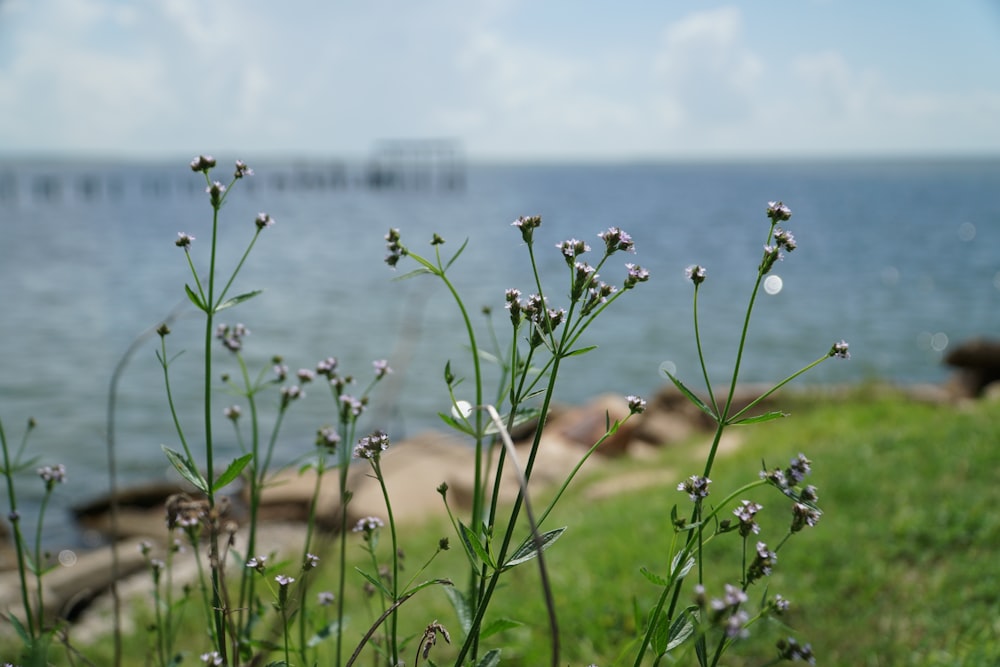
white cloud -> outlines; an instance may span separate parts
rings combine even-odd
[[[737,122],[755,114],[754,108],[764,67],[759,57],[744,45],[742,12],[738,7],[723,7],[715,10],[693,13],[667,26],[663,31],[662,44],[654,63],[660,92],[657,104],[662,113],[665,126],[672,129],[701,127],[709,124]]]

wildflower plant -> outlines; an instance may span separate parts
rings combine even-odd
[[[558,664],[559,649],[557,620],[542,553],[557,540],[565,528],[539,530],[566,488],[588,457],[621,426],[625,419],[607,423],[606,433],[584,455],[541,514],[532,513],[527,491],[562,364],[597,347],[581,343],[588,326],[628,291],[649,279],[649,272],[633,262],[626,263],[620,286],[600,279],[612,255],[635,252],[631,235],[615,226],[597,235],[599,242],[594,264],[586,260],[593,247],[586,241],[573,238],[554,244],[566,267],[566,287],[552,288],[541,283],[535,240],[542,221],[539,216],[523,216],[512,222],[527,250],[532,280],[527,297],[519,288],[506,289],[503,297],[510,324],[505,344],[491,326],[492,350],[481,346],[467,308],[447,272],[465,249],[467,240],[447,259],[441,254],[445,240],[435,234],[430,244],[434,255],[426,258],[404,244],[399,230],[391,228],[385,237],[387,244],[386,264],[395,269],[404,257],[416,262],[419,267],[402,278],[429,274],[442,282],[455,302],[467,333],[472,371],[471,387],[467,389],[448,361],[443,374],[451,400],[451,410],[439,413],[445,423],[475,440],[474,481],[470,515],[462,520],[449,507],[446,484],[439,488],[469,564],[468,583],[464,591],[455,586],[445,589],[464,627],[456,664],[492,664],[499,659],[499,649],[486,649],[482,640],[496,630],[482,624],[502,576],[515,566],[537,559],[546,597],[553,664]],[[525,466],[515,463],[519,493],[510,510],[502,510],[500,495],[508,457],[513,451],[508,433],[518,424],[535,422]],[[482,359],[498,359],[500,378],[493,397],[487,401]],[[630,415],[641,412],[645,401],[629,396]],[[523,510],[529,523],[527,534],[517,528]],[[553,305],[556,294],[569,295],[565,303]]]
[[[16,560],[23,616],[19,616],[13,609],[3,614],[15,630],[23,645],[22,656],[27,664],[47,664],[50,647],[58,629],[46,619],[42,580],[47,568],[42,550],[42,531],[46,509],[56,486],[66,481],[66,470],[62,464],[40,467],[35,470],[44,485],[44,493],[35,526],[33,543],[26,538],[19,509],[14,481],[14,476],[29,471],[36,463],[35,459],[25,459],[25,450],[30,436],[37,424],[33,418],[28,421],[17,450],[12,453],[0,419],[0,449],[2,453],[2,465],[0,469],[7,486],[8,511],[6,517],[10,524]]]
[[[769,221],[766,240],[743,321],[735,361],[727,392],[719,400],[709,377],[699,331],[699,294],[709,274],[705,266],[690,265],[684,273],[694,286],[693,309],[696,347],[707,399],[702,399],[671,372],[663,371],[676,388],[710,418],[716,427],[703,470],[678,484],[677,490],[687,494],[692,505],[686,519],[675,504],[671,518],[675,534],[665,575],[643,569],[644,576],[661,590],[656,602],[646,616],[645,627],[633,664],[638,667],[650,656],[656,665],[667,659],[675,661],[692,651],[699,666],[717,666],[728,649],[749,635],[751,626],[764,617],[780,615],[790,603],[779,595],[763,599],[756,609],[750,609],[749,588],[772,574],[780,551],[794,533],[815,525],[821,516],[816,487],[804,483],[811,470],[811,461],[802,453],[793,458],[786,468],[761,469],[758,478],[714,501],[719,494],[710,494],[711,475],[723,433],[731,426],[759,423],[787,416],[778,410],[755,414],[753,409],[786,384],[830,358],[849,359],[848,344],[844,341],[837,342],[821,357],[785,378],[740,409],[733,406],[753,308],[764,276],[797,245],[792,234],[777,225],[789,221],[792,211],[780,201],[771,201],[765,210]],[[731,533],[738,537],[739,569],[725,586],[721,596],[711,596],[706,592],[705,551],[716,538]],[[777,490],[781,499],[790,505],[786,531],[773,548],[758,537],[762,529],[758,518],[765,506],[744,497],[753,488],[767,485]],[[814,660],[809,645],[801,646],[792,638],[782,638],[778,643],[776,661],[790,659]],[[690,579],[694,579],[688,603],[682,595]]]

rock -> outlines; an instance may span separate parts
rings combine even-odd
[[[981,395],[985,387],[991,383],[1000,380],[1000,341],[978,338],[969,340],[954,348],[944,359],[944,363],[958,370],[951,386],[961,395],[968,397],[977,397]]]
[[[450,484],[473,472],[474,452],[472,446],[451,435],[437,432],[428,432],[398,443],[393,443],[381,459],[381,466],[397,521],[412,520],[443,507],[442,500],[436,489],[443,481]],[[316,471],[311,469],[304,472],[284,471],[276,474],[269,481],[263,493],[259,514],[261,520],[307,521],[316,482]],[[349,470],[347,487],[353,494],[348,507],[348,522],[352,523],[361,517],[373,515],[385,519],[385,508],[381,490],[367,462],[356,462]],[[332,469],[325,472],[321,480],[316,513],[316,522],[319,527],[332,530],[340,525],[341,511],[338,470]]]
[[[165,501],[172,495],[183,492],[187,489],[178,484],[165,482],[152,482],[119,490],[115,496],[105,495],[73,507],[72,512],[78,524],[86,531],[93,531],[110,540],[115,536],[112,526],[111,505],[114,498],[118,502],[118,539],[137,537],[148,537],[160,539],[166,534],[165,509]]]
[[[569,408],[550,418],[547,425],[547,432],[556,434],[586,451],[605,435],[607,424],[627,418],[630,413],[626,398],[612,394],[605,394],[594,399],[581,407]],[[624,454],[632,437],[637,420],[630,420],[621,425],[617,432],[607,438],[597,449],[597,453],[612,456]]]
[[[111,547],[107,546],[90,552],[77,555],[72,552],[63,552],[55,568],[45,574],[42,580],[44,615],[49,619],[58,617],[71,618],[95,597],[109,588],[114,578]],[[5,614],[12,612],[24,619],[18,572],[14,570],[0,574],[0,609]],[[145,567],[145,560],[139,549],[140,540],[127,540],[119,545],[118,576],[127,576]],[[37,601],[35,582],[29,577],[29,601],[33,604]]]

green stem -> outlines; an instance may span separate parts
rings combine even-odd
[[[389,495],[381,469],[379,458],[375,457],[371,461],[373,470],[381,488],[387,512],[387,520],[390,530],[392,553],[392,581],[391,585],[392,601],[394,609],[399,598],[398,578],[399,574],[399,558],[396,528]],[[389,639],[393,665],[397,665],[399,661],[398,656],[397,633],[398,614],[394,610],[390,617],[390,626]]]
[[[27,585],[27,576],[25,560],[23,535],[21,531],[13,479],[13,469],[9,454],[8,446],[1,419],[0,421],[0,446],[3,452],[4,462],[3,472],[6,480],[10,510],[9,516],[13,531],[22,601],[28,626],[29,637],[34,640],[36,636],[35,624],[31,610]]]
[[[36,586],[37,607],[36,611],[38,615],[38,626],[40,630],[44,625],[44,612],[42,579],[44,568],[42,562],[42,553],[41,549],[42,539],[42,530],[46,509],[52,494],[51,482],[47,482],[45,493],[41,502],[35,533],[34,571]]]

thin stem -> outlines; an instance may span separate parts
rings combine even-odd
[[[703,351],[699,325],[699,311],[698,306],[699,284],[696,283],[694,288],[693,305],[693,317],[694,331],[698,357],[706,388],[714,413],[719,416],[719,410],[708,372]]]
[[[21,531],[13,479],[13,469],[9,454],[8,444],[4,433],[2,421],[0,419],[0,446],[3,452],[4,462],[3,472],[6,480],[10,510],[9,517],[13,529],[22,601],[28,626],[29,635],[33,640],[36,636],[35,623],[31,611],[27,583],[23,536]]]
[[[389,495],[381,469],[379,459],[376,457],[371,460],[373,470],[381,488],[386,508],[388,524],[390,529],[392,552],[392,583],[391,587],[392,601],[394,605],[398,598],[399,555],[396,528]],[[393,665],[398,664],[397,628],[398,616],[395,611],[391,614],[389,639]]]

